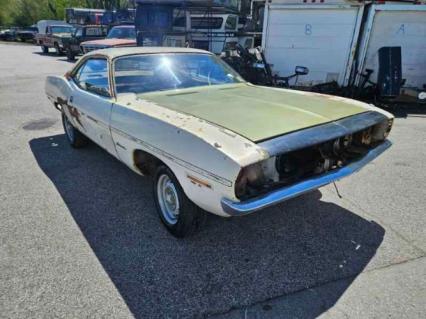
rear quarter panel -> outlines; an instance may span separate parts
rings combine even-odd
[[[60,103],[67,102],[72,92],[72,88],[68,80],[61,76],[47,76],[45,84],[45,92],[48,98],[54,103],[58,102]]]
[[[60,105],[63,111],[68,117],[68,118],[74,126],[78,127],[78,123],[76,123],[74,117],[70,115],[68,106],[67,108],[69,98],[73,93],[72,87],[69,81],[65,77],[57,76],[47,76],[45,84],[45,92],[49,100],[54,104]]]

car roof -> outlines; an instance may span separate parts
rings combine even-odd
[[[197,53],[208,54],[212,55],[213,53],[203,50],[195,49],[191,48],[171,47],[124,47],[120,48],[110,48],[93,51],[85,55],[87,56],[96,55],[100,54],[106,56],[111,59],[113,59],[122,56],[144,54],[152,54],[175,53]]]

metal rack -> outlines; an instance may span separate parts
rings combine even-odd
[[[214,14],[227,14],[231,13],[238,14],[238,5],[239,1],[225,0],[161,0],[157,1],[147,0],[136,0],[137,10],[142,10],[155,7],[160,8],[168,7],[173,14],[169,13],[171,20],[165,28],[159,28],[155,26],[144,28],[141,23],[135,22],[139,34],[146,35],[154,33],[158,33],[157,40],[161,46],[166,36],[184,36],[186,45],[211,50],[219,41],[223,48],[230,36],[235,36],[235,32],[221,32],[215,31],[214,25],[216,16]],[[175,28],[174,23],[176,18],[182,19],[184,17],[185,27]],[[201,27],[193,28],[191,21],[197,19],[201,19]],[[138,41],[138,45],[142,45],[143,41]],[[196,17],[191,20],[191,15]],[[204,39],[202,41],[195,39]],[[137,13],[137,19],[139,18]]]

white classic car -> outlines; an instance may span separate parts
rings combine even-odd
[[[175,48],[134,47],[99,50],[85,55],[70,72],[63,76],[49,76],[46,81],[46,95],[62,113],[63,124],[68,142],[75,148],[83,147],[89,139],[99,145],[139,174],[153,176],[155,202],[160,218],[170,232],[179,238],[195,231],[202,222],[205,211],[226,217],[245,215],[313,190],[347,176],[363,167],[391,145],[387,138],[393,123],[393,115],[371,105],[343,98],[297,91],[256,86],[246,82],[232,69],[213,54],[202,50]]]

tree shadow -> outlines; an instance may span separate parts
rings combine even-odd
[[[55,57],[57,58],[62,56],[59,56],[56,52],[49,50],[48,54],[41,51],[39,52],[37,51],[31,52],[36,55],[45,56]]]
[[[241,218],[227,219],[211,216],[203,230],[198,234],[188,239],[178,240],[171,236],[161,224],[155,211],[150,181],[135,174],[94,144],[82,150],[74,150],[69,147],[63,134],[30,140],[30,147],[40,167],[57,188],[73,217],[102,265],[136,318],[175,318],[200,317],[225,311],[343,278],[353,278],[362,271],[375,254],[384,237],[384,229],[376,223],[368,221],[337,205],[321,201],[321,193],[317,191],[287,202],[271,209]],[[328,294],[320,307],[312,307],[298,304],[304,309],[301,318],[313,318],[334,305],[354,279],[348,279],[333,292]],[[313,296],[304,303],[318,304],[318,296]]]
[[[56,58],[57,61],[62,62],[66,62],[71,64],[75,64],[79,60],[80,56],[76,56],[75,60],[73,61],[68,60],[66,56],[67,55],[59,55],[55,52],[53,52],[49,51],[48,53],[38,52],[33,52],[33,54],[39,55],[41,56],[52,57]]]

